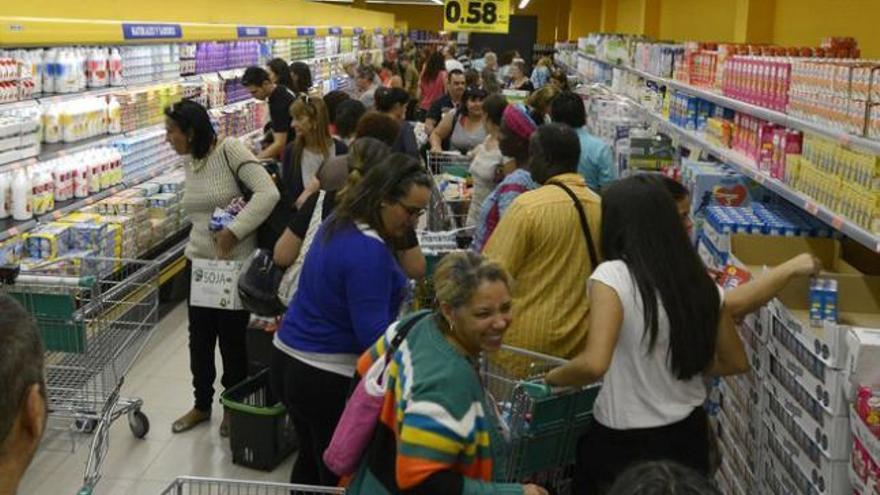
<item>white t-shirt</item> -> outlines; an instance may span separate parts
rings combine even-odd
[[[445,68],[448,73],[455,69],[460,70],[463,72],[465,71],[464,65],[459,61],[455,59],[446,59],[445,62]]]
[[[706,387],[700,374],[686,381],[677,379],[670,368],[668,353],[670,329],[668,317],[658,297],[658,333],[653,352],[648,352],[649,338],[645,338],[644,314],[641,296],[626,264],[620,260],[601,263],[590,278],[590,286],[594,280],[605,284],[617,293],[623,308],[623,320],[617,344],[608,370],[603,379],[603,384],[594,407],[594,418],[602,425],[617,430],[655,427],[667,425],[683,420],[697,407],[701,406],[706,398]]]

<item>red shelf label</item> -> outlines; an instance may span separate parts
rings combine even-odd
[[[10,236],[15,236],[19,234],[19,232],[18,228],[14,227],[9,229],[8,228],[7,232],[9,235]]]
[[[813,215],[817,215],[819,209],[817,204],[812,202],[807,202],[804,208],[805,210]]]
[[[832,219],[831,223],[832,227],[837,230],[840,230],[843,225],[844,221],[840,216],[836,216]]]
[[[58,211],[54,211],[52,215],[52,217],[56,220],[60,219],[62,216],[62,212]]]

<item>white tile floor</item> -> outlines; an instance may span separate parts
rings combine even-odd
[[[218,430],[223,411],[216,405],[210,425],[206,423],[182,434],[171,434],[171,423],[192,406],[187,337],[186,304],[178,304],[162,319],[140,359],[127,376],[121,395],[143,398],[145,404],[143,410],[149,417],[152,429],[144,440],[134,438],[124,417],[114,423],[110,431],[110,447],[102,469],[103,476],[94,493],[98,495],[158,495],[178,475],[193,475],[239,479],[284,481],[288,479],[294,457],[292,456],[270,473],[233,465],[228,440],[220,437]],[[91,437],[81,438],[72,454],[69,437],[49,434],[44,440],[19,489],[19,495],[73,495],[81,488]],[[218,374],[222,368],[218,352],[217,357]],[[218,377],[215,390],[222,390]]]

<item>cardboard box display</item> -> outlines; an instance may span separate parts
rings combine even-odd
[[[765,374],[768,353],[766,344],[762,343],[755,334],[748,328],[741,325],[737,326],[738,333],[744,344],[746,353],[748,357],[752,372],[759,377],[763,377]]]
[[[719,416],[719,442],[728,446],[728,450],[730,454],[736,454],[738,458],[729,460],[730,464],[738,466],[737,471],[744,475],[748,475],[748,480],[752,482],[757,480],[760,466],[760,443],[757,435],[750,439],[743,441],[738,434],[733,431],[733,427],[728,426],[735,421],[730,419],[723,411]],[[754,424],[759,425],[762,423],[759,417]],[[757,427],[755,431],[756,434],[761,430]],[[722,457],[723,462],[729,461]]]
[[[780,292],[772,304],[775,318],[800,340],[809,349],[829,367],[840,368],[844,366],[847,360],[846,334],[849,328],[880,328],[880,277],[845,274],[822,274],[823,278],[830,278],[837,281],[840,296],[838,312],[840,320],[838,324],[826,322],[820,327],[811,326],[809,319],[809,279],[805,278],[796,279]]]
[[[725,429],[726,434],[734,436],[743,448],[744,452],[754,450],[759,439],[760,430],[757,426],[764,411],[764,404],[767,400],[762,398],[744,408],[737,404],[732,395],[724,395],[724,405],[721,409],[718,418],[719,425]],[[762,397],[765,393],[762,388],[761,393],[755,396]],[[729,393],[727,388],[724,393]]]
[[[844,415],[848,406],[845,393],[847,373],[842,369],[830,368],[778,320],[774,320],[773,337],[768,345],[770,351],[786,368],[794,377],[796,381],[822,405],[831,415]]]
[[[738,445],[729,437],[721,437],[719,444],[719,449],[723,451],[722,458],[722,463],[727,465],[734,476],[734,481],[744,493],[750,493],[749,488],[755,485],[758,479],[755,469],[755,465],[750,465]]]
[[[835,239],[807,237],[776,237],[747,234],[738,234],[731,237],[730,260],[732,264],[748,269],[755,277],[759,277],[764,271],[764,267],[775,267],[803,253],[809,253],[819,259],[824,271],[847,274],[861,274],[855,268],[843,259],[843,249],[841,243]]]
[[[764,457],[765,469],[765,474],[763,478],[766,489],[765,493],[776,495],[789,495],[799,493],[807,493],[810,485],[809,481],[801,473],[797,472],[799,485],[789,473],[786,469],[794,467],[789,463],[784,463],[781,459],[788,457],[778,440],[774,439],[768,438],[765,450],[766,454]],[[762,428],[767,429],[766,425],[762,425]]]
[[[782,459],[785,470],[800,489],[793,493],[815,493],[831,495],[845,494],[850,487],[848,469],[850,461],[848,456],[842,460],[831,460],[820,453],[811,453],[804,449],[803,438],[797,439],[788,431],[774,414],[768,414],[765,419],[765,423],[768,429],[768,445],[772,450],[776,442],[782,449],[785,457]]]
[[[829,413],[814,399],[810,393],[802,388],[791,374],[777,361],[775,357],[771,356],[771,377],[764,384],[768,391],[768,403],[775,398],[779,404],[793,420],[797,421],[798,426],[810,440],[816,444],[825,454],[834,459],[839,459],[848,455],[850,445],[848,431],[850,427],[846,412],[840,415],[833,415]]]
[[[852,429],[852,433],[859,441],[867,452],[875,461],[880,459],[880,440],[874,435],[863,421],[854,410],[850,410],[850,422]]]
[[[724,460],[720,467],[719,471],[725,480],[728,488],[727,495],[748,495],[749,492],[743,487],[743,483],[740,478],[741,474],[737,472],[734,466]],[[723,445],[719,445],[719,450],[723,459],[729,459],[733,457],[729,450]]]

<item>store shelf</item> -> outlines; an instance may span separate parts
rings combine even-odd
[[[873,140],[834,129],[780,112],[754,105],[725,96],[709,89],[697,87],[674,80],[653,75],[646,72],[579,52],[577,56],[591,61],[604,64],[636,75],[644,79],[679,90],[730,109],[790,128],[819,135],[836,142],[849,148],[875,154],[880,154],[880,141]]]
[[[701,149],[730,165],[752,180],[763,186],[797,207],[809,213],[833,228],[876,253],[880,253],[880,235],[872,233],[832,210],[799,192],[782,182],[759,170],[752,159],[733,150],[711,142],[700,132],[685,129],[672,123],[627,96],[618,95],[640,110],[645,118],[656,125],[659,130],[682,142]],[[570,71],[571,67],[565,67]]]
[[[72,93],[54,94],[45,94],[32,98],[15,102],[4,103],[0,104],[0,112],[17,108],[22,108],[33,104],[58,103],[80,98],[104,96],[127,91],[134,91],[164,84],[170,84],[183,83],[185,78],[181,77],[182,78],[153,81],[128,85],[109,87],[88,89],[84,91]]]

